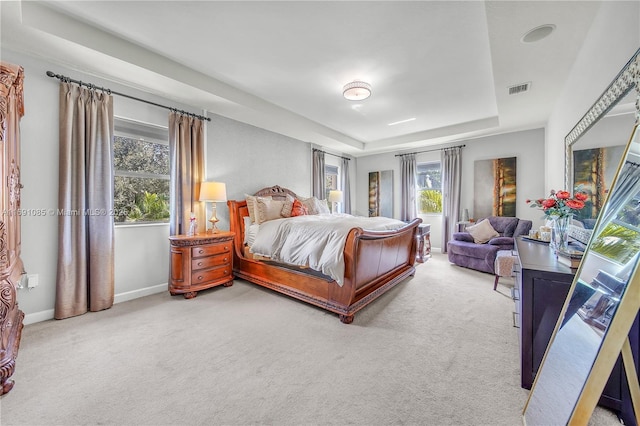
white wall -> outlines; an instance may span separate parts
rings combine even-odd
[[[517,157],[517,216],[524,219],[534,220],[534,226],[542,225],[541,212],[531,208],[525,203],[526,199],[539,198],[546,195],[542,175],[544,167],[544,133],[542,129],[537,129],[457,142],[466,146],[462,151],[462,173],[461,214],[466,207],[473,218],[474,176],[474,161],[498,158]],[[362,157],[357,158],[357,178],[359,191],[357,195],[356,214],[368,216],[368,175],[370,171],[393,170],[394,202],[394,218],[400,218],[400,166],[399,159],[393,152]],[[441,215],[420,215],[424,223],[431,223],[431,241],[434,251],[442,248],[442,236]],[[436,150],[415,155],[417,162],[441,161],[439,147],[428,147],[423,150]]]
[[[286,187],[304,197],[311,194],[311,145],[288,137],[213,114],[207,126],[206,153],[206,179],[226,182],[228,199],[243,199],[245,193],[254,193],[261,188],[274,185]],[[2,60],[23,66],[25,70],[25,115],[21,121],[22,141],[22,209],[56,209],[58,192],[58,81],[46,76],[48,70],[154,102],[194,112],[199,112],[192,107],[128,88],[36,59],[20,53],[2,50]],[[167,290],[169,261],[168,224],[117,226],[115,234],[115,303]],[[18,302],[21,310],[26,313],[25,324],[53,318],[57,261],[57,218],[52,215],[22,217],[22,255],[27,273],[39,275],[39,286],[31,290],[21,289],[18,293]],[[163,126],[167,125],[169,111],[115,95],[114,100],[114,115],[126,118]],[[218,203],[219,228],[229,229],[228,208],[224,203]],[[351,168],[353,198],[356,192],[355,163]]]
[[[606,1],[601,4],[600,10],[577,58],[571,73],[548,121],[546,129],[545,186],[547,190],[564,186],[564,138],[598,98],[640,46],[640,1]]]

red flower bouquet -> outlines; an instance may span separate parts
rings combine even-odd
[[[574,214],[578,210],[580,210],[585,207],[584,201],[587,200],[588,196],[585,192],[580,191],[576,191],[573,196],[567,191],[563,190],[557,191],[551,190],[549,197],[543,199],[531,200],[527,199],[526,203],[533,207],[542,209],[544,213],[544,217],[548,219],[567,217]]]

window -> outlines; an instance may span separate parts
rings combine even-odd
[[[417,209],[419,214],[442,213],[442,200],[441,167],[440,162],[431,162],[427,163],[421,163],[417,164]]]
[[[169,208],[170,173],[168,137],[167,129],[124,120],[117,118],[115,123],[114,156],[115,181],[114,190],[115,223],[141,223],[168,222],[170,217]]]
[[[338,180],[339,170],[337,166],[325,165],[325,199],[328,199],[330,191],[338,189]]]

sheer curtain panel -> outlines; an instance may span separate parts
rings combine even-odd
[[[114,223],[112,214],[114,184],[113,161],[113,110],[112,97],[105,93],[87,89],[68,83],[61,83],[59,101],[59,130],[60,134],[59,147],[58,255],[55,312],[55,318],[60,319],[109,308],[113,305],[114,295]]]
[[[400,156],[400,167],[401,193],[400,220],[409,221],[413,219],[417,216],[416,201],[416,163],[415,154],[406,154]]]
[[[343,213],[351,214],[351,206],[350,183],[350,177],[349,162],[350,160],[346,158],[342,158],[341,163],[341,178],[342,182],[343,198]]]
[[[172,111],[169,115],[170,184],[170,235],[186,234],[188,231],[191,213],[195,214],[198,224],[197,232],[205,232],[205,203],[199,201],[199,194],[200,184],[204,178],[204,122],[200,119],[180,114]]]
[[[321,200],[326,199],[325,188],[325,154],[322,150],[313,149],[312,166],[312,195]]]
[[[447,253],[447,243],[455,231],[455,227],[459,216],[460,209],[462,162],[462,146],[443,149],[441,153],[442,175],[442,193],[443,197],[442,212],[442,252]]]

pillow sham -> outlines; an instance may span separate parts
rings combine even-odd
[[[466,230],[473,238],[475,243],[480,244],[486,243],[492,238],[499,236],[499,233],[493,228],[488,219],[484,219],[476,224],[467,227]]]
[[[273,200],[270,196],[269,198],[258,197],[256,200],[256,222],[254,223],[260,224],[265,222],[271,220],[282,218],[281,213],[285,203],[288,201]]]
[[[252,223],[256,223],[257,221],[257,200],[258,198],[271,200],[272,198],[271,196],[263,197],[258,197],[247,194],[245,194],[245,198],[247,203],[248,213]]]

